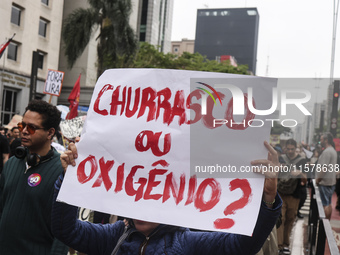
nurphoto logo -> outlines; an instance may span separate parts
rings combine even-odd
[[[253,96],[253,87],[247,87],[247,93],[245,93],[237,86],[230,84],[216,84],[212,86],[206,83],[201,82],[197,82],[205,87],[196,87],[202,91],[201,102],[201,115],[207,115],[207,100],[213,100],[213,107],[217,105],[217,99],[221,105],[226,107],[226,112],[231,112],[233,116],[241,115],[252,116],[268,116],[274,113],[278,109],[279,101],[280,99],[280,111],[282,116],[287,116],[287,105],[294,105],[306,116],[311,115],[311,114],[304,105],[311,99],[311,95],[310,91],[303,89],[281,89],[279,94],[277,88],[272,88],[272,97],[267,100],[272,102],[270,109],[256,109],[255,102]],[[252,127],[262,127],[264,124],[264,120],[252,118],[246,118],[240,123]],[[241,124],[238,122],[234,122],[233,118],[228,119],[226,118],[214,118],[213,123],[214,127],[229,123],[230,125],[237,124]],[[297,121],[293,119],[284,119],[280,121],[282,126],[290,127],[294,127],[297,125]],[[225,94],[228,90],[233,96],[226,105],[222,100],[220,94]],[[275,121],[279,121],[279,119],[265,119],[265,121],[271,122],[273,127]],[[288,96],[292,94],[301,96],[298,98],[291,98]],[[289,125],[288,123],[294,123]]]

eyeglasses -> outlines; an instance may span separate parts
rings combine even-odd
[[[23,122],[21,122],[17,124],[18,128],[20,132],[24,132],[22,131],[26,128],[24,127],[27,127],[27,130],[30,135],[32,135],[37,131],[35,130],[41,129],[45,129],[43,128],[39,128],[35,126],[32,124],[27,124]]]

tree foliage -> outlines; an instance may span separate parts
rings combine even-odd
[[[132,9],[131,0],[88,0],[90,7],[87,9],[80,8],[73,11],[65,20],[62,32],[62,36],[65,46],[65,53],[68,63],[70,69],[83,52],[94,32],[99,28],[99,36],[97,37],[98,43],[97,48],[98,58],[97,67],[99,76],[106,68],[118,67],[114,64],[120,62],[126,65],[133,59],[138,46],[135,34],[129,23],[129,19]]]
[[[198,53],[193,53],[185,52],[180,56],[169,53],[165,54],[161,52],[154,46],[148,43],[144,42],[141,43],[137,54],[133,62],[125,64],[121,61],[115,65],[118,67],[127,68],[149,68],[172,69],[191,70],[200,71],[217,72],[228,73],[245,74],[249,74],[247,65],[241,65],[237,67],[230,65],[229,61],[224,61],[220,63],[214,60],[209,60],[204,56]]]

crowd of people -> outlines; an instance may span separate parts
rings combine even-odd
[[[289,166],[290,172],[261,172],[265,177],[261,207],[252,237],[218,232],[193,231],[185,228],[132,219],[119,220],[114,223],[109,222],[109,215],[97,213],[100,218],[94,220],[95,223],[84,222],[77,219],[77,208],[64,203],[57,202],[56,199],[68,165],[74,165],[77,157],[77,149],[75,144],[71,143],[61,156],[51,144],[58,131],[60,122],[60,113],[57,108],[41,100],[33,100],[27,106],[21,122],[6,133],[4,128],[0,126],[0,153],[2,157],[0,164],[0,254],[32,254],[36,255],[55,254],[66,255],[70,249],[87,254],[259,254],[290,254],[290,236],[295,219],[303,217],[300,210],[305,201],[311,180],[315,178],[315,182],[319,188],[326,217],[330,218],[332,211],[331,198],[337,185],[337,191],[340,195],[340,183],[336,183],[335,171],[311,171],[317,165],[331,167],[336,165],[338,157],[334,148],[333,137],[329,134],[325,134],[320,137],[320,143],[312,148],[304,144],[299,144],[291,138],[281,144],[270,145],[264,141],[264,145],[268,151],[268,159],[251,161],[255,165],[278,166],[282,164]],[[340,201],[337,206],[340,210]]]
[[[338,157],[333,140],[333,136],[329,133],[325,133],[320,136],[319,142],[312,146],[302,143],[298,144],[294,139],[289,139],[284,142],[284,146],[277,144],[273,146],[279,155],[279,163],[288,166],[289,172],[280,172],[278,178],[278,192],[283,201],[281,216],[277,226],[277,239],[272,238],[273,247],[278,247],[278,254],[291,254],[290,245],[290,238],[293,225],[297,218],[304,218],[300,211],[306,200],[308,189],[312,184],[312,180],[315,179],[315,183],[319,188],[322,204],[324,208],[326,218],[330,219],[332,212],[331,200],[336,186],[337,178],[337,171],[333,171],[338,165]],[[272,252],[266,254],[275,254]]]

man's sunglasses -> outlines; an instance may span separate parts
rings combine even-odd
[[[17,125],[20,132],[24,132],[22,131],[26,128],[24,127],[27,127],[27,130],[30,135],[32,135],[37,131],[35,130],[41,129],[45,129],[43,128],[39,128],[31,124],[27,124],[23,122],[19,122]]]

